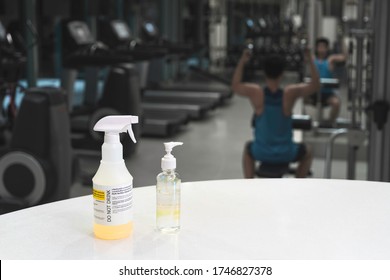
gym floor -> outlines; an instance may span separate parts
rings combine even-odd
[[[177,159],[177,170],[181,177],[183,182],[194,181],[228,179],[243,178],[241,161],[244,144],[253,137],[250,125],[252,110],[250,103],[244,98],[235,95],[230,102],[210,113],[206,120],[191,122],[181,132],[171,139],[142,138],[138,141],[136,154],[126,160],[126,164],[134,179],[134,187],[154,185],[156,181],[156,175],[161,172],[160,162],[165,153],[163,142],[174,141],[180,141],[185,144],[174,149],[174,154]],[[346,156],[342,156],[333,160],[332,169],[332,178],[346,179]],[[313,178],[323,178],[324,170],[324,159],[322,151],[315,151],[315,156],[312,166]],[[316,149],[322,149],[329,136],[313,136],[312,131],[304,134],[304,139]],[[96,172],[101,156],[84,158],[81,161],[81,167],[84,171],[92,173]],[[71,193],[72,197],[91,194],[91,186],[84,186],[77,182],[72,188]],[[356,179],[366,180],[367,166],[364,160],[357,162]],[[339,90],[345,108],[346,104],[344,88]],[[345,152],[347,147],[341,138],[339,148]],[[348,112],[344,108],[341,112],[341,117],[348,117]],[[285,83],[296,79],[286,75]],[[295,109],[300,110],[299,106]]]

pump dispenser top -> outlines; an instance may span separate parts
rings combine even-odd
[[[102,146],[102,161],[107,161],[112,162],[119,161],[123,160],[123,148],[120,142],[119,133],[128,132],[130,137],[135,144],[136,140],[132,128],[132,124],[138,123],[138,116],[125,115],[121,115],[115,116],[108,116],[101,119],[96,123],[93,129],[97,131],[105,132],[104,140],[104,144]]]
[[[164,143],[166,154],[162,159],[161,162],[161,166],[162,170],[166,170],[175,169],[176,167],[176,158],[171,154],[172,150],[175,146],[182,145],[184,144],[181,142],[167,142],[165,143]]]

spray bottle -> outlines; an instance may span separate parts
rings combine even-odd
[[[127,131],[135,144],[136,142],[131,124],[138,123],[138,116],[108,116],[101,119],[94,126],[95,131],[105,132],[104,141],[102,148],[102,157],[99,168],[92,180],[93,184],[94,216],[94,233],[96,237],[103,239],[117,239],[124,238],[130,235],[132,231],[132,198],[133,178],[127,169],[123,159],[123,148],[120,139],[119,134]]]
[[[156,218],[157,229],[162,232],[171,233],[178,231],[180,228],[180,190],[181,180],[178,173],[175,172],[176,166],[176,158],[171,154],[173,147],[184,144],[180,142],[170,142],[164,143],[165,147],[166,155],[162,158],[161,163],[162,173],[158,174],[157,178],[156,193],[157,197]]]

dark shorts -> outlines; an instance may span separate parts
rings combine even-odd
[[[325,107],[329,105],[328,102],[330,98],[337,96],[334,92],[332,93],[321,94],[321,103],[322,107]],[[316,92],[315,94],[310,95],[309,100],[310,104],[314,106],[317,104],[318,97]]]
[[[295,157],[291,162],[298,162],[300,161],[306,156],[307,152],[307,148],[305,144],[301,143],[299,145],[298,143],[298,148],[297,153]],[[254,159],[254,158],[251,152],[251,146],[253,142],[252,141],[248,141],[246,145],[246,151],[251,158]]]

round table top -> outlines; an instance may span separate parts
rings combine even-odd
[[[155,186],[134,189],[134,231],[131,237],[125,239],[111,241],[95,239],[92,231],[93,215],[92,196],[87,196],[65,200],[30,208],[0,216],[0,259],[274,259],[390,259],[390,183],[358,181],[310,179],[243,179],[235,180],[192,182],[182,184],[181,229],[178,234],[164,234],[155,230]]]

